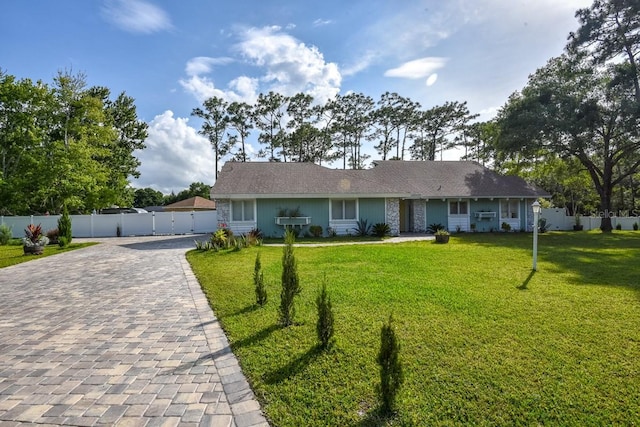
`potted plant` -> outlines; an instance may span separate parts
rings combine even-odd
[[[39,223],[37,226],[33,224],[29,224],[25,230],[25,236],[23,239],[23,250],[25,254],[31,254],[38,255],[43,253],[45,246],[50,242],[46,235],[43,234],[41,225]]]
[[[435,235],[436,243],[447,243],[449,242],[450,234],[448,231],[442,228],[443,229],[439,229],[433,234]]]
[[[575,218],[575,222],[573,226],[573,230],[576,231],[581,231],[583,230],[583,226],[581,223],[581,218],[580,214],[576,213]]]

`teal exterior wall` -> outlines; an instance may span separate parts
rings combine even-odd
[[[432,224],[437,223],[441,224],[445,226],[445,229],[448,225],[448,205],[446,201],[438,200],[430,200],[426,202],[426,226],[428,227]]]
[[[384,223],[385,221],[385,199],[381,198],[371,198],[367,199],[359,199],[359,219],[363,219],[367,220],[369,224]]]
[[[284,232],[284,227],[276,224],[275,220],[281,210],[286,209],[290,210],[299,209],[300,216],[311,217],[311,221],[310,225],[319,225],[323,227],[324,232],[328,226],[329,220],[329,203],[328,199],[257,199],[257,226],[262,231],[264,236],[271,237],[281,237]],[[308,231],[308,225],[301,228],[304,233]]]
[[[325,236],[329,226],[330,212],[330,201],[327,197],[322,199],[256,199],[257,215],[257,227],[262,231],[264,236],[271,237],[281,237],[284,231],[284,227],[276,224],[275,220],[281,210],[286,209],[288,210],[299,209],[300,216],[311,217],[311,221],[309,225],[318,225],[322,227]],[[380,222],[385,222],[385,199],[366,198],[368,199],[358,199],[359,214],[359,218],[366,219],[370,225]],[[309,226],[302,226],[302,233],[305,234],[308,230]]]
[[[471,224],[475,224],[475,230],[479,232],[500,231],[500,225],[499,221],[500,213],[500,203],[499,199],[489,200],[491,199],[480,199],[476,201],[472,200],[470,202],[470,220]],[[495,212],[496,216],[492,219],[479,219],[475,218],[475,212],[479,211],[488,211]]]

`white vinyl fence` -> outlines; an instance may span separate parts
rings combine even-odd
[[[120,236],[142,236],[165,235],[196,234],[216,232],[217,224],[217,211],[194,211],[190,212],[154,212],[138,214],[108,214],[86,215],[71,215],[73,237],[117,237],[119,228]],[[5,224],[12,228],[13,237],[24,237],[24,230],[28,224],[41,224],[43,231],[57,228],[57,222],[61,215],[48,215],[46,216],[0,216],[0,224]]]
[[[592,213],[594,214],[580,216],[580,222],[584,230],[600,229],[602,215],[607,215],[611,217],[613,228],[620,224],[622,230],[633,230],[634,222],[640,224],[640,212],[632,211],[618,211],[620,212]],[[545,218],[550,226],[549,230],[572,230],[575,223],[575,216],[567,216],[564,208],[549,208],[542,210],[540,217]]]

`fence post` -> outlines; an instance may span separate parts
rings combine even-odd
[[[156,234],[155,217],[155,211],[152,211],[152,235],[155,236]]]
[[[195,228],[195,222],[194,213],[192,210],[191,215],[191,232],[193,235]]]

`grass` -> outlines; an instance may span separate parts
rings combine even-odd
[[[563,425],[568,426],[629,425],[640,420],[640,269],[638,265],[640,234],[635,232],[583,233],[547,233],[540,235],[537,273],[531,271],[531,234],[455,234],[448,245],[419,242],[398,244],[295,248],[303,291],[297,302],[297,325],[284,329],[277,325],[282,248],[267,246],[226,253],[189,252],[188,258],[266,414],[274,426],[463,425]],[[405,381],[399,395],[397,415],[387,420],[379,415],[376,388],[380,379],[375,359],[379,349],[380,327],[392,312],[400,342]],[[336,344],[330,352],[318,351],[315,333],[315,299],[325,276],[336,319]],[[260,251],[269,297],[266,307],[254,306],[252,275],[256,251]]]
[[[10,241],[8,245],[0,246],[0,268],[1,268],[29,261],[33,259],[49,256],[93,245],[94,243],[73,243],[65,248],[61,248],[56,245],[50,245],[46,246],[43,255],[25,255],[23,251],[22,244],[18,238]]]

